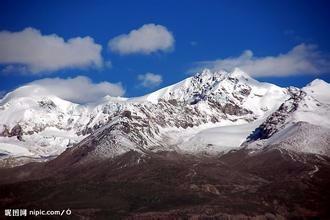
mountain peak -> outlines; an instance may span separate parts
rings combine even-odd
[[[330,91],[330,84],[323,80],[319,79],[316,79],[314,80],[308,84],[303,88],[301,89],[311,96],[315,98],[319,101],[326,103],[330,103],[330,94],[327,92]]]
[[[1,100],[0,98],[0,103],[3,104],[11,100],[24,97],[30,97],[28,98],[39,96],[37,97],[49,95],[49,92],[44,88],[40,86],[36,85],[29,85],[29,84],[20,87],[11,92],[7,93]]]
[[[196,73],[192,78],[192,79],[196,79],[199,83],[203,83],[210,80],[215,81],[223,80],[222,79],[229,74],[225,71],[213,71],[210,69],[203,69],[203,71]],[[189,80],[191,78],[189,78],[185,80]]]
[[[311,82],[306,85],[306,87],[310,87],[321,86],[330,86],[328,85],[330,84],[325,81],[321,79],[317,78],[315,79]]]
[[[227,78],[236,79],[240,80],[241,79],[245,79],[243,80],[247,81],[250,79],[252,79],[249,74],[245,72],[241,69],[237,67],[230,71],[221,70],[217,71],[213,71],[210,69],[203,69],[203,71],[198,73],[194,76],[194,78],[203,79],[208,79],[212,78],[214,80],[219,81],[223,80]],[[203,82],[203,80],[200,81]]]
[[[185,79],[175,84],[161,89],[154,92],[141,97],[131,98],[130,101],[148,101],[153,103],[157,103],[161,99],[169,100],[171,99],[175,99],[179,101],[191,103],[191,102],[195,103],[197,97],[203,100],[210,96],[217,96],[217,98],[223,98],[227,100],[228,96],[237,95],[233,93],[238,93],[243,92],[244,88],[248,90],[245,90],[250,92],[251,86],[256,87],[268,88],[270,86],[259,82],[250,77],[249,74],[238,68],[236,68],[229,72],[224,70],[214,71],[210,69],[205,69],[202,71],[197,73],[193,76]]]
[[[251,79],[250,75],[249,74],[245,72],[241,69],[237,67],[233,69],[232,72],[229,73],[229,76],[232,78],[238,78]]]
[[[196,74],[197,76],[202,75],[209,75],[213,74],[211,70],[207,68],[206,68],[202,70],[202,72]]]

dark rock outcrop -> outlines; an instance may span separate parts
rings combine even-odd
[[[23,131],[22,127],[18,124],[16,124],[9,132],[9,128],[6,126],[4,127],[2,133],[1,131],[0,136],[8,137],[12,137],[16,136],[18,140],[22,141],[23,140],[22,135],[23,137]]]

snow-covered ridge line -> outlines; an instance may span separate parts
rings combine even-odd
[[[105,97],[100,101],[81,105],[67,101],[50,94],[39,92],[45,89],[36,87],[28,96],[24,96],[24,86],[6,95],[0,102],[0,146],[14,145],[25,149],[28,151],[21,151],[19,156],[26,152],[26,156],[45,157],[58,155],[66,149],[75,145],[80,146],[88,143],[97,142],[94,154],[100,156],[113,156],[131,150],[143,151],[148,150],[175,150],[179,148],[187,152],[210,151],[216,152],[231,148],[245,140],[244,136],[260,124],[283,103],[292,96],[291,90],[266,83],[258,82],[239,69],[236,69],[232,72],[213,72],[206,70],[171,86],[166,87],[150,94],[136,98]],[[210,134],[201,130],[202,126],[209,124],[223,126],[232,126],[233,131],[238,128],[238,135],[231,133],[232,137],[238,138],[237,143],[225,142],[218,142],[218,138],[208,138],[214,142],[202,140]],[[197,140],[187,136],[186,143],[182,142],[172,134],[180,129],[188,135],[197,135]],[[313,87],[314,95],[323,94],[320,90],[318,84],[329,84],[316,81],[311,85],[306,87],[302,90],[309,94],[309,89]],[[212,129],[204,128],[215,135],[227,135],[224,128]],[[4,158],[17,156],[15,152],[0,148]],[[188,146],[192,141],[200,144],[200,148],[194,149]],[[240,132],[241,128],[245,132]],[[192,132],[188,130],[197,130]]]

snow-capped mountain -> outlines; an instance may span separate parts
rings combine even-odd
[[[330,155],[330,93],[330,84],[318,79],[312,82],[302,89],[292,88],[288,88],[292,95],[288,100],[287,100],[258,127],[249,137],[246,143],[248,144],[248,148],[263,148],[266,146],[273,146],[295,151],[309,153],[325,155]]]
[[[262,143],[269,145],[272,139],[283,140],[275,137],[279,135],[285,139],[280,133],[283,129],[289,129],[292,124],[297,131],[306,128],[297,127],[301,121],[307,122],[303,126],[311,124],[315,132],[325,137],[324,143],[328,143],[328,133],[314,126],[329,127],[329,105],[328,98],[329,84],[319,80],[314,81],[303,89],[291,88],[283,88],[267,83],[258,82],[237,68],[232,72],[213,72],[206,70],[171,86],[166,87],[150,94],[141,97],[129,98],[122,98],[106,97],[94,103],[82,104],[73,103],[50,94],[47,89],[39,86],[23,86],[6,95],[0,102],[0,150],[2,161],[15,164],[24,163],[32,160],[49,159],[57,156],[65,150],[64,157],[72,156],[85,160],[95,158],[110,158],[132,150],[140,152],[173,151],[192,153],[218,154],[227,152],[232,149],[238,149],[242,143],[258,146],[267,139],[268,143]],[[321,153],[328,153],[323,149],[312,152]],[[303,151],[310,151],[299,148]]]

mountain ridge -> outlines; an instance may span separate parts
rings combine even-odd
[[[106,219],[110,217],[120,219],[267,219],[329,219],[329,205],[330,143],[328,88],[327,84],[317,81],[302,89],[292,87],[282,88],[270,84],[258,82],[239,74],[221,73],[214,80],[211,72],[205,72],[176,85],[154,93],[149,97],[127,99],[106,97],[103,102],[92,106],[82,106],[65,102],[61,107],[61,100],[47,98],[35,99],[28,98],[28,103],[13,102],[6,106],[1,105],[0,115],[12,113],[19,109],[24,122],[14,123],[2,132],[0,139],[0,207],[4,209],[11,207],[24,207],[30,209],[72,209],[72,217],[79,218]],[[40,144],[39,140],[45,144],[33,149],[26,144]],[[16,149],[20,154],[8,154],[8,149]],[[41,156],[27,154],[39,151]],[[15,141],[5,143],[5,148],[1,147],[6,140]],[[70,141],[77,141],[67,146]]]
[[[327,88],[327,82],[316,80],[308,86],[302,89],[294,88],[283,88],[267,83],[258,82],[242,71],[236,68],[233,72],[213,72],[206,70],[171,86],[166,87],[150,94],[141,97],[125,98],[119,98],[105,97],[101,102],[84,105],[69,102],[53,96],[36,95],[36,99],[30,96],[26,97],[20,97],[22,88],[18,88],[19,94],[15,101],[15,91],[5,96],[0,102],[0,117],[10,121],[2,120],[1,144],[11,146],[17,144],[19,153],[5,151],[9,147],[2,147],[3,158],[12,158],[16,156],[34,156],[41,158],[55,157],[69,147],[76,145],[81,146],[94,138],[93,142],[98,139],[98,144],[104,147],[97,147],[100,157],[116,156],[129,150],[147,151],[152,150],[177,150],[189,153],[223,153],[239,147],[238,143],[243,143],[248,134],[254,129],[291,97],[295,97],[294,91],[313,93],[308,90],[318,90],[320,84]],[[202,126],[206,129],[217,127],[226,129],[226,126],[235,126],[231,138],[241,140],[234,143],[223,141],[201,130]],[[258,122],[240,135],[236,135],[237,131],[253,121]],[[228,135],[222,130],[218,130],[217,136]],[[175,135],[179,130],[184,137],[183,139]],[[25,148],[28,144],[28,152],[20,150]],[[209,143],[204,139],[215,139]],[[40,145],[31,149],[30,145]],[[199,131],[200,135],[194,137]],[[15,118],[19,111],[19,117]],[[188,145],[197,146],[192,148]],[[320,93],[315,92],[314,96]],[[38,114],[38,118],[33,117]],[[18,140],[13,140],[16,136]]]

